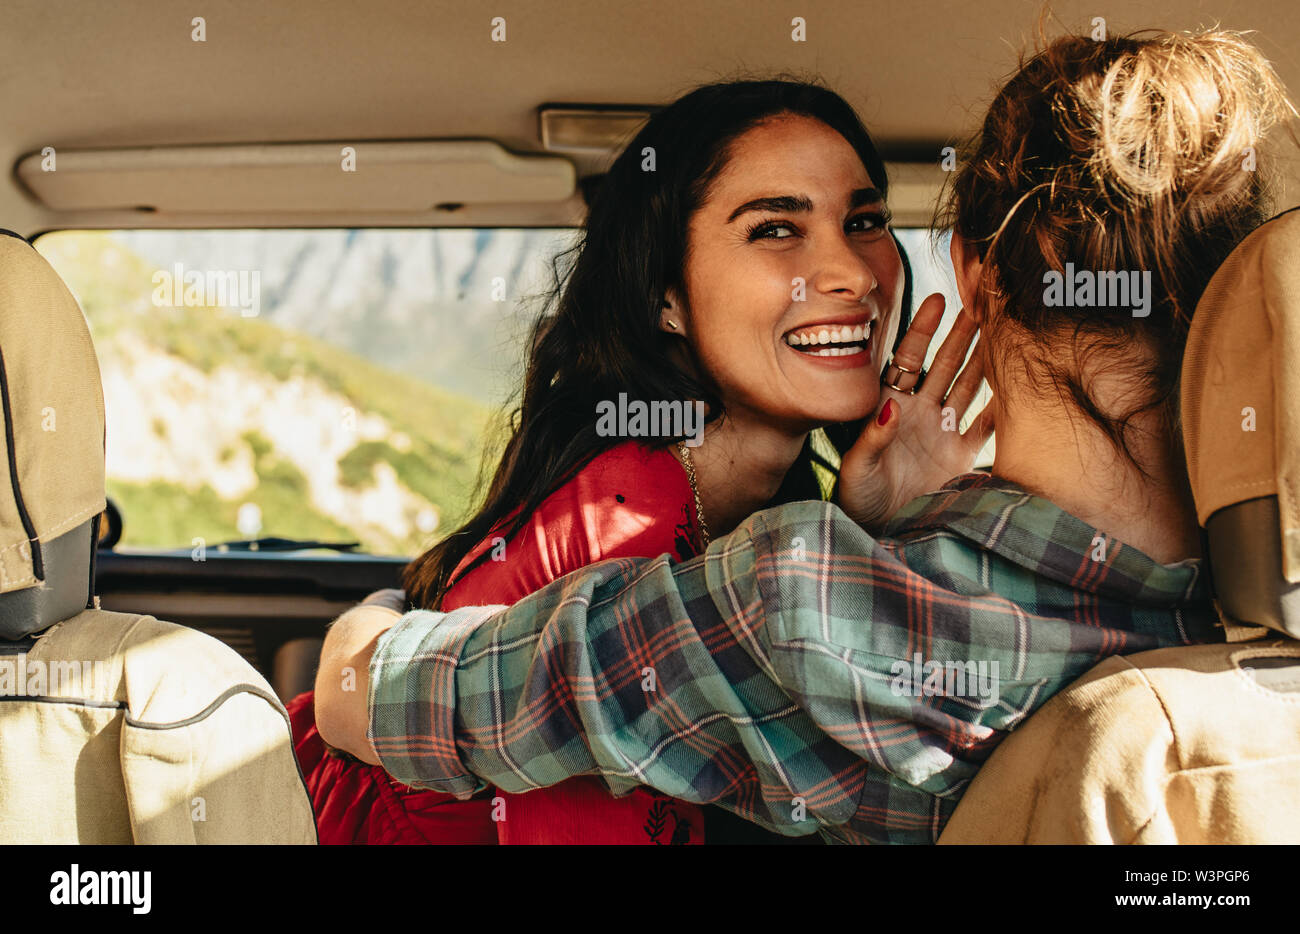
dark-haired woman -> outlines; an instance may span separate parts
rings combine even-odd
[[[824,87],[789,81],[749,81],[703,86],[656,114],[614,163],[594,199],[584,238],[534,338],[517,422],[483,506],[465,525],[411,564],[404,583],[412,605],[442,608],[516,601],[560,576],[596,561],[671,553],[686,560],[766,504],[818,495],[812,471],[813,433],[824,426],[867,423],[844,456],[840,489],[857,503],[874,498],[900,502],[967,469],[992,428],[982,419],[965,434],[940,430],[940,419],[913,418],[904,444],[891,444],[898,432],[897,403],[882,403],[880,376],[899,326],[906,270],[889,228],[885,166],[851,107]],[[497,798],[489,792],[467,802],[391,786],[380,770],[327,757],[310,721],[310,697],[293,703],[300,756],[321,821],[321,839],[483,841],[492,827],[505,843],[707,843],[702,810],[645,789],[615,800],[596,778],[581,778],[529,794]],[[700,402],[706,415],[704,431],[687,440],[685,424],[650,437],[610,434],[598,413],[623,400],[665,410]],[[942,301],[927,301],[895,358],[901,372],[916,372],[942,312]],[[950,382],[974,333],[964,315],[940,353],[939,367]],[[616,664],[628,692],[652,690],[656,672],[627,657]],[[964,413],[981,381],[977,367],[958,378],[948,403]],[[374,787],[369,822],[353,818],[368,801],[364,781]],[[461,817],[482,831],[465,833]]]

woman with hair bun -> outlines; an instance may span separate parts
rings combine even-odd
[[[999,427],[994,474],[1040,491],[1081,519],[1102,522],[1107,533],[1163,562],[1199,556],[1199,541],[1178,426],[1178,382],[1187,332],[1196,305],[1211,276],[1235,245],[1272,213],[1266,161],[1256,153],[1271,126],[1295,113],[1270,65],[1257,49],[1237,33],[1210,32],[1197,35],[1158,33],[1096,41],[1080,37],[1061,37],[1026,62],[995,98],[979,134],[969,143],[936,226],[952,228],[952,255],[964,304],[979,321]],[[1045,290],[1067,274],[1093,289],[1089,302],[1045,302]],[[1150,282],[1146,308],[1112,298],[1121,276],[1131,285]]]

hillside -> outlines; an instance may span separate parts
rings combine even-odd
[[[455,526],[470,507],[491,416],[513,377],[472,375],[486,345],[498,364],[520,358],[518,338],[499,346],[503,304],[492,303],[497,319],[479,308],[477,328],[461,308],[451,333],[413,338],[399,322],[413,304],[394,296],[394,321],[385,321],[377,304],[354,314],[319,313],[314,320],[301,309],[306,299],[274,300],[275,277],[263,286],[263,313],[255,319],[215,307],[158,308],[151,303],[154,272],[171,264],[146,260],[126,244],[144,235],[73,232],[47,235],[37,243],[82,303],[99,356],[107,411],[108,489],[123,512],[125,546],[188,548],[197,536],[209,543],[261,535],[360,541],[367,552],[412,555]],[[455,384],[476,387],[471,394],[442,385],[444,373],[433,363],[416,368],[422,345],[461,362]],[[394,339],[406,349],[401,368],[376,362]],[[364,354],[346,342],[357,333],[375,333]],[[184,259],[187,268],[206,268],[196,259]],[[265,256],[254,268],[271,268]]]

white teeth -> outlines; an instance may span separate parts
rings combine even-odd
[[[852,326],[828,326],[820,329],[787,334],[786,341],[789,345],[802,347],[811,345],[860,343],[870,339],[875,321],[869,321],[864,324]],[[834,354],[827,352],[813,352],[815,355],[828,356],[844,354],[838,352]],[[855,353],[860,351],[853,349],[844,349],[844,353]]]
[[[852,355],[865,352],[862,348],[834,347],[827,347],[808,353],[812,356],[828,357]]]

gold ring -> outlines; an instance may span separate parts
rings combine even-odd
[[[925,376],[924,366],[918,371],[911,370],[895,363],[891,360],[885,369],[886,376],[882,377],[882,384],[896,391],[911,394],[916,394]],[[896,384],[897,376],[892,382],[888,378],[888,374],[891,367],[899,371],[899,375],[906,374],[913,374],[918,377],[912,387],[905,389]]]
[[[926,372],[926,368],[910,369],[900,366],[891,359],[885,370],[885,375],[880,377],[881,385],[889,386],[894,392],[915,395]],[[905,389],[898,385],[898,377],[905,373],[913,373],[917,379],[910,389]],[[898,376],[894,376],[893,381],[889,380],[889,371],[891,367],[898,370]]]

